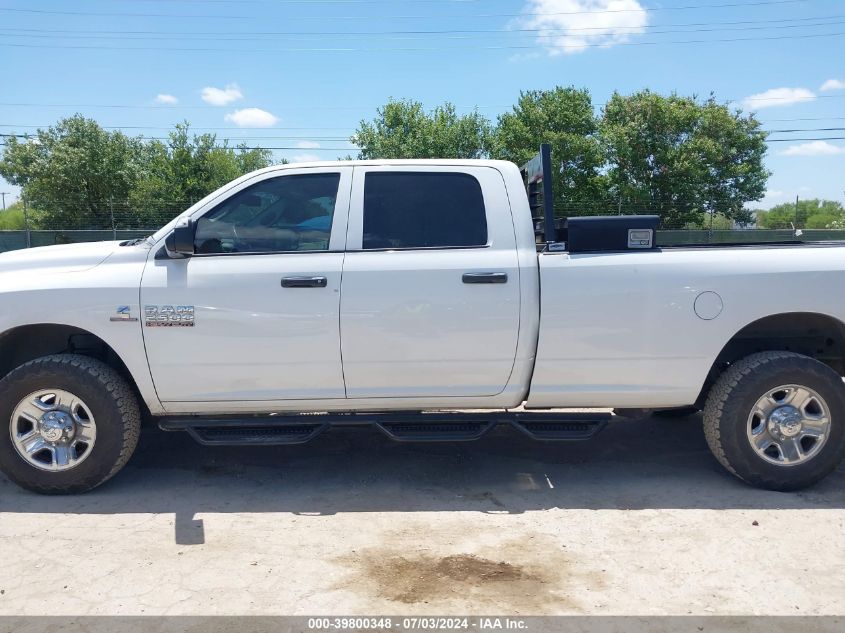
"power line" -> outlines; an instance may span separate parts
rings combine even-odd
[[[608,31],[606,26],[594,27],[470,29],[428,29],[361,31],[189,31],[148,31],[106,30],[80,30],[2,27],[0,30],[21,33],[49,34],[76,34],[80,37],[89,37],[93,35],[109,35],[122,37],[128,35],[144,35],[185,37],[204,36],[224,37],[230,36],[349,36],[412,35],[469,34],[496,34],[577,33],[593,31]],[[752,25],[778,24],[798,22],[802,23],[822,21],[822,24],[791,24],[787,26],[762,26],[754,28],[795,28],[821,26],[831,23],[829,21],[845,17],[843,14],[800,18],[680,23],[681,24],[650,24],[641,26],[618,26],[613,29],[633,29],[638,32],[643,29]],[[72,36],[61,35],[64,38]]]
[[[108,104],[74,103],[67,104],[47,103],[0,102],[0,106],[9,107],[26,107],[97,108],[156,109],[213,109],[220,110],[220,106],[202,105],[186,105],[172,106],[148,104]],[[299,106],[291,106],[285,105],[285,110],[371,110],[382,106],[321,106],[317,105]],[[455,106],[461,108],[498,108],[511,106],[488,106]],[[242,128],[226,128],[230,129],[244,129]]]
[[[269,150],[309,152],[320,151],[356,151],[361,148],[357,146],[339,147],[304,148],[296,146],[248,146],[226,145],[213,145],[214,149],[247,150]],[[8,146],[8,142],[4,141],[1,146]],[[5,137],[12,135],[2,135]],[[143,139],[146,140],[155,140],[153,139]]]
[[[816,121],[839,120],[845,120],[845,117],[802,117],[798,118],[786,118],[766,119],[770,122],[780,122],[803,121]]]
[[[244,146],[220,145],[214,145],[214,149],[247,150],[295,151],[333,151],[346,152],[360,150],[360,146],[344,147],[303,148],[294,146]],[[801,142],[845,140],[845,136],[828,136],[826,137],[800,138],[770,139],[766,139],[765,143],[790,142]],[[0,146],[7,146],[7,142],[0,142]]]
[[[309,4],[313,5],[352,4],[372,4],[395,3],[397,0],[272,0],[276,4]],[[173,3],[177,2],[188,3],[201,3],[212,2],[220,4],[239,4],[243,2],[253,4],[260,4],[259,0],[141,0],[140,1],[153,2]],[[465,4],[478,2],[483,0],[402,0],[406,3],[457,4]],[[139,0],[127,0],[125,1],[139,1]]]
[[[332,137],[320,136],[284,136],[260,135],[258,136],[246,136],[226,137],[225,140],[230,141],[280,140],[293,141],[337,141],[344,142],[348,141],[349,136],[336,136]],[[799,128],[789,129],[759,130],[759,132],[770,134],[817,132],[845,131],[845,127],[821,127],[819,128]],[[149,140],[168,141],[172,139],[168,136],[166,137],[156,136],[145,136],[141,135],[144,140]],[[20,134],[10,133],[0,133],[0,138],[17,138],[21,136]],[[308,150],[312,150],[327,149],[321,147],[299,146],[295,149]]]
[[[297,4],[318,5],[339,5],[378,4],[385,4],[389,3],[396,4],[396,0],[272,0],[273,3],[282,5],[289,4],[293,5]],[[170,4],[181,3],[189,3],[205,4],[209,3],[222,4],[262,4],[261,0],[124,0],[128,2],[157,2]],[[477,3],[483,0],[401,0],[407,4],[453,4],[455,5]]]
[[[388,41],[425,41],[441,39],[448,40],[476,40],[505,35],[505,40],[530,37],[540,40],[557,39],[575,35],[585,38],[593,37],[592,33],[580,33],[581,29],[527,29],[522,31],[477,31],[462,35],[445,32],[421,36],[392,35],[387,32],[377,35]],[[231,34],[223,36],[208,36],[192,37],[164,35],[140,36],[129,36],[125,34],[103,35],[67,35],[20,33],[4,33],[4,37],[61,40],[116,40],[136,42],[169,41],[176,39],[183,41],[200,42],[205,41],[226,42],[255,41],[255,36],[238,36]],[[653,30],[647,33],[651,35],[727,32],[742,32],[766,30],[826,27],[845,24],[843,20],[827,20],[816,24],[794,24],[782,25],[705,28]],[[282,37],[308,39],[324,37],[330,35],[335,37],[356,36],[377,37],[369,34],[319,33],[310,34],[298,33],[287,34]],[[600,27],[587,27],[589,31],[599,30],[595,37],[604,37],[608,29]],[[638,29],[629,33],[619,33],[633,35],[640,34],[640,27],[618,27]]]
[[[802,128],[790,129],[768,130],[760,130],[769,134],[778,133],[786,133],[809,132],[834,131],[845,131],[845,127],[833,127],[829,128]]]
[[[127,2],[160,2],[164,3],[213,4],[261,4],[264,0],[123,0]],[[277,0],[280,2],[284,2],[289,0]],[[467,1],[477,1],[475,0],[464,0]],[[414,0],[407,0],[413,2]]]
[[[766,142],[793,142],[814,141],[845,140],[845,137],[817,137],[815,138],[799,138],[777,139],[766,139]]]
[[[323,131],[332,130],[351,130],[351,128],[345,127],[304,127],[252,127],[247,129],[252,130],[319,130]],[[173,130],[176,124],[169,126],[101,126],[101,128],[112,130],[132,129],[153,130]],[[244,130],[247,128],[233,127],[194,127],[192,124],[189,131],[212,130]],[[48,128],[53,124],[41,125],[36,125],[4,124],[0,124],[0,127],[11,128]],[[315,137],[310,136],[305,138],[312,141]]]
[[[19,13],[80,16],[115,17],[153,17],[172,18],[241,20],[246,19],[265,19],[273,16],[265,15],[219,15],[185,14],[134,13],[69,11],[11,8],[2,7],[0,11]],[[461,18],[500,18],[539,17],[563,15],[585,15],[646,12],[646,9],[618,9],[586,11],[508,13],[497,13],[448,16],[414,15],[378,15],[382,19],[429,19],[446,17]],[[737,2],[717,4],[691,5],[668,7],[656,7],[648,9],[648,12],[749,7],[804,3],[810,0],[758,0],[753,2]],[[372,20],[374,16],[364,15],[354,15],[340,16],[322,15],[320,16],[285,16],[289,20],[302,20],[306,19],[321,20],[354,20],[359,19]]]
[[[293,130],[311,130],[318,131],[341,130],[353,133],[355,129],[348,127],[340,127],[303,126],[295,127],[276,126],[272,127],[257,127],[247,128],[251,130],[272,130],[276,131]],[[111,126],[101,125],[100,127],[107,130],[173,130],[176,124],[168,126],[123,125]],[[767,119],[768,122],[830,121],[839,120],[845,120],[845,117],[830,116],[832,117],[811,117],[779,118]],[[189,130],[193,132],[206,131],[226,131],[247,130],[243,128],[228,126],[196,127],[192,125]],[[54,124],[0,124],[0,128],[25,128],[46,129]],[[300,138],[304,140],[324,140],[328,137],[305,136],[307,137],[289,137],[293,139]],[[809,131],[826,130],[826,127],[816,129],[806,129],[801,131]],[[779,132],[782,130],[770,130],[770,132]]]
[[[185,105],[173,106],[149,104],[108,104],[74,103],[67,104],[47,103],[0,102],[0,106],[9,107],[37,107],[100,108],[153,109],[213,109],[220,110],[220,106],[202,105]],[[286,106],[285,110],[370,110],[380,106],[320,106],[316,105],[300,106]],[[510,106],[455,106],[462,108],[497,108]],[[244,129],[242,128],[226,128],[230,129]],[[302,128],[306,129],[316,129],[314,128]]]
[[[311,4],[315,5],[324,4],[363,4],[392,3],[397,0],[273,0],[277,4]],[[204,4],[208,3],[225,4],[260,4],[262,0],[124,0],[128,2],[134,2],[139,1],[143,2],[178,3],[199,3]],[[479,2],[483,0],[402,0],[406,3],[435,3],[442,4],[449,3],[458,4]]]
[[[233,141],[252,140],[279,140],[294,141],[298,140],[305,141],[333,141],[344,142],[348,140],[348,136],[323,137],[315,136],[240,136],[238,137],[229,137],[225,140]],[[143,136],[144,140],[152,140],[169,141],[171,137],[149,136]],[[18,137],[22,135],[11,133],[0,133],[0,138]],[[305,150],[314,149],[321,149],[318,147],[306,147],[296,148]]]
[[[104,46],[22,44],[1,42],[2,47],[80,50],[117,50],[140,51],[201,52],[251,53],[348,53],[371,52],[422,52],[426,53],[465,50],[535,50],[539,45],[500,45],[433,47],[383,47],[365,48],[343,47],[296,47],[274,48],[253,48],[177,47],[166,47],[162,46],[150,47]],[[796,35],[784,35],[757,37],[654,41],[642,42],[618,42],[613,46],[655,46],[677,44],[704,44],[761,41],[776,41],[845,36],[845,32]],[[606,47],[606,43],[579,43],[578,48]]]
[[[82,103],[46,103],[24,102],[0,102],[0,107],[91,108],[160,109],[221,109],[217,106],[205,105],[185,105],[173,106],[149,104],[104,104]],[[377,105],[333,106],[310,105],[306,106],[285,106],[285,110],[374,110],[381,107],[385,104]],[[462,109],[494,109],[511,108],[514,104],[502,105],[498,104],[476,105],[456,105],[455,107]],[[770,121],[817,120],[845,119],[845,117],[824,117],[820,118],[774,119]],[[791,101],[793,97],[755,97],[753,101],[777,101],[784,100]],[[845,94],[839,95],[814,95],[815,99],[838,99],[845,98]],[[346,129],[344,128],[314,128],[310,127],[294,128],[271,128],[252,128],[256,129]],[[745,99],[729,99],[727,103],[737,103]],[[198,128],[196,129],[243,129],[245,128]],[[605,106],[607,102],[594,105],[598,107]],[[804,99],[806,103],[812,99]],[[8,127],[4,123],[3,127]]]

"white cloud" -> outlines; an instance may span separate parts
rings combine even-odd
[[[222,89],[214,87],[206,87],[202,89],[202,100],[214,106],[224,106],[235,101],[243,98],[243,94],[237,84],[232,83],[227,85]]]
[[[582,52],[592,46],[609,47],[626,41],[633,35],[643,33],[648,23],[648,13],[638,0],[528,0],[523,10],[524,15],[515,23],[518,28],[538,30],[537,41],[551,56]]]
[[[845,89],[845,81],[837,79],[829,79],[820,87],[820,91],[824,91],[841,90]]]
[[[781,190],[766,190],[764,196],[763,200],[773,200],[783,198],[785,194],[785,192]]]
[[[172,105],[178,103],[178,98],[172,95],[168,94],[160,93],[155,98],[156,103],[167,105]]]
[[[770,107],[779,107],[792,105],[797,103],[814,101],[817,97],[813,92],[805,88],[792,88],[784,87],[771,89],[761,93],[755,94],[745,98],[742,103],[745,108],[751,110],[757,110]]]
[[[317,155],[313,154],[309,154],[304,154],[296,155],[291,158],[291,162],[295,163],[312,162],[316,162],[321,160]]]
[[[270,127],[274,125],[279,121],[278,117],[267,111],[257,108],[246,108],[244,109],[236,110],[225,115],[224,119],[228,122],[232,123],[239,127],[249,128],[264,127]]]
[[[793,145],[780,152],[780,154],[787,156],[828,156],[841,154],[845,153],[845,148],[824,141],[818,140],[816,141]]]
[[[301,141],[297,143],[297,147],[303,149],[315,149],[320,148],[320,143],[312,141]]]

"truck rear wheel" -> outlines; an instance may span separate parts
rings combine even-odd
[[[750,484],[763,488],[782,491],[796,490],[814,484],[834,470],[845,455],[845,385],[838,373],[815,359],[789,352],[762,352],[747,357],[731,365],[717,380],[707,399],[704,411],[704,428],[707,441],[717,460],[730,472]]]
[[[140,414],[137,401],[129,385],[115,370],[99,360],[80,355],[60,354],[36,359],[14,370],[0,381],[0,470],[10,479],[25,489],[44,494],[69,494],[86,492],[105,482],[123,467],[136,447],[140,430]]]

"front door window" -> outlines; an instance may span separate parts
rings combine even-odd
[[[289,175],[263,180],[237,193],[201,217],[197,222],[195,249],[198,254],[253,253],[272,252],[327,251],[340,178],[340,173],[319,173],[315,174]]]

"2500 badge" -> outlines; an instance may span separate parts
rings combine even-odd
[[[166,305],[160,306],[148,305],[144,307],[144,324],[148,327],[193,327],[195,323],[195,313],[194,306],[174,306]]]

